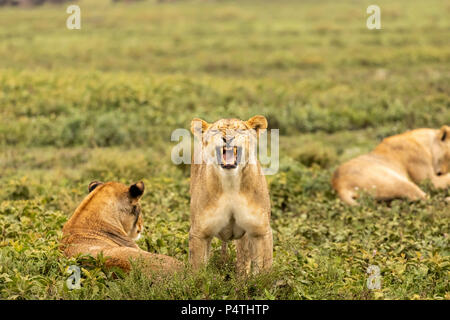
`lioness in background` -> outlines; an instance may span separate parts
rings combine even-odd
[[[84,199],[64,226],[63,231],[62,247],[66,256],[70,257],[79,254],[90,254],[95,257],[101,252],[106,259],[106,267],[116,266],[128,272],[131,268],[130,260],[139,260],[144,263],[145,271],[154,272],[162,271],[167,272],[181,269],[181,263],[173,258],[163,255],[149,253],[139,248],[134,241],[140,237],[143,227],[142,216],[139,201],[144,191],[144,183],[140,182],[129,186],[116,182],[103,183],[95,181],[89,184],[89,195]]]
[[[373,151],[368,154],[360,156],[341,165],[333,175],[332,184],[341,199],[348,204],[355,205],[359,190],[367,191],[379,200],[387,200],[397,198],[406,198],[410,200],[426,199],[426,195],[416,184],[426,179],[430,180],[435,188],[448,188],[450,184],[450,175],[449,171],[450,159],[450,127],[445,125],[440,130],[430,129],[418,129],[384,139]]]
[[[235,119],[222,119],[211,124],[199,119],[194,119],[191,124],[191,130],[201,143],[200,161],[194,160],[191,166],[191,180],[190,187],[191,201],[190,205],[191,211],[190,221],[191,225],[189,236],[189,260],[194,270],[199,268],[208,261],[210,250],[211,239],[216,236],[224,242],[235,239],[237,251],[237,270],[239,274],[246,274],[250,272],[252,264],[255,272],[272,267],[273,243],[270,221],[271,208],[267,184],[259,163],[252,155],[252,143],[258,138],[260,131],[267,128],[267,120],[262,116],[256,116],[246,121]]]

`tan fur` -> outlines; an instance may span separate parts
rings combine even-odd
[[[435,188],[448,188],[450,184],[449,166],[450,162],[450,126],[444,126],[440,129],[418,129],[384,139],[373,151],[368,154],[357,157],[343,164],[335,171],[332,181],[333,188],[337,191],[340,198],[348,204],[355,205],[359,191],[366,191],[379,200],[388,200],[396,198],[405,198],[411,200],[425,199],[427,195],[416,185],[426,179],[430,180]]]
[[[249,147],[250,138],[246,138],[246,133],[256,140],[260,130],[267,128],[267,120],[262,116],[256,116],[247,121],[243,121],[236,119],[223,119],[211,124],[199,119],[194,119],[191,128],[195,136],[202,132],[201,142],[203,147],[203,154],[210,152],[214,153],[214,148],[223,144],[222,138],[232,138],[235,144],[243,147],[243,160],[236,169],[222,169],[218,163],[212,164],[203,163],[191,165],[191,179],[190,190],[191,196],[190,215],[191,226],[189,236],[189,260],[194,269],[198,269],[209,260],[210,244],[213,237],[217,237],[223,241],[236,240],[237,256],[237,269],[240,275],[249,273],[253,264],[254,273],[272,266],[273,253],[272,232],[270,225],[270,200],[267,184],[258,161],[250,162]],[[196,121],[201,124],[199,132],[195,132],[194,125]],[[226,253],[226,245],[222,245],[222,253]]]
[[[129,187],[121,183],[113,182],[104,183],[94,182],[89,185],[90,193],[82,202],[63,228],[62,248],[66,256],[70,257],[80,254],[90,254],[95,257],[102,252],[108,267],[116,266],[128,272],[131,268],[130,259],[144,263],[144,272],[169,272],[181,269],[181,263],[175,259],[164,255],[153,254],[140,249],[134,241],[142,231],[142,216],[139,201],[145,188],[142,182]],[[133,193],[131,189],[137,192],[138,194]]]

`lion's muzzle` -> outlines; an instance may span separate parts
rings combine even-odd
[[[229,146],[228,144],[221,147],[216,147],[216,151],[217,161],[220,166],[224,169],[233,169],[237,168],[238,164],[240,163],[242,151],[242,147],[233,146]]]

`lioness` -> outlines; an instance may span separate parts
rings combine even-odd
[[[216,236],[224,242],[236,239],[237,257],[237,270],[240,275],[250,273],[253,262],[254,273],[272,266],[273,252],[273,242],[270,221],[271,210],[269,194],[267,184],[259,163],[252,154],[252,146],[259,135],[260,131],[267,128],[267,119],[262,116],[256,116],[246,121],[235,119],[222,119],[210,124],[203,120],[193,119],[190,129],[200,142],[201,148],[199,162],[195,160],[196,152],[191,167],[191,177],[190,188],[191,200],[190,205],[191,213],[190,220],[191,224],[189,236],[189,259],[194,271],[206,263],[209,257],[211,239]]]
[[[343,164],[335,172],[332,179],[333,187],[344,202],[351,205],[358,204],[355,200],[358,195],[358,190],[363,190],[372,194],[378,200],[388,200],[396,198],[406,198],[413,201],[426,198],[426,194],[415,184],[429,178],[435,188],[448,188],[450,184],[449,166],[450,162],[450,127],[445,125],[440,130],[430,129],[418,129],[384,139],[373,151],[366,155],[362,155]]]
[[[105,183],[94,181],[89,184],[89,195],[84,199],[64,226],[63,231],[62,247],[66,256],[70,257],[79,254],[90,254],[95,257],[101,252],[106,259],[106,267],[116,266],[128,272],[131,268],[130,260],[138,260],[144,263],[146,271],[152,272],[163,271],[173,271],[181,269],[181,263],[175,259],[164,255],[154,254],[141,250],[133,240],[137,240],[141,235],[143,228],[141,209],[139,201],[144,192],[144,183],[140,182],[129,186],[116,182],[109,182]]]

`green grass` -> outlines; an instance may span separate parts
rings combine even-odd
[[[379,1],[383,30],[367,31],[365,10],[371,1],[193,1],[158,4],[147,0],[133,5],[113,4],[108,1],[81,1],[82,30],[66,30],[65,6],[45,6],[34,9],[0,8],[0,233],[0,299],[403,299],[450,299],[449,205],[443,200],[450,195],[450,190],[434,191],[425,183],[423,187],[432,196],[430,200],[414,203],[399,200],[381,204],[364,197],[359,208],[348,208],[338,201],[330,185],[330,176],[339,163],[373,148],[384,137],[417,127],[439,127],[450,122],[450,57],[448,5],[441,1]],[[90,266],[83,269],[82,290],[69,291],[65,286],[67,266],[80,263],[87,258],[67,259],[57,250],[62,226],[86,194],[90,180],[117,180],[128,184],[143,178],[147,190],[142,200],[146,231],[138,245],[147,251],[168,254],[187,263],[189,219],[189,167],[172,165],[170,133],[177,128],[189,128],[191,118],[200,117],[210,121],[225,117],[249,118],[257,113],[267,116],[270,128],[280,128],[280,169],[277,175],[267,177],[271,193],[274,240],[274,267],[271,273],[242,280],[235,278],[233,249],[227,262],[220,261],[220,242],[213,241],[214,254],[210,265],[198,275],[187,273],[171,280],[148,280],[137,270],[115,279],[100,260],[90,260]],[[382,290],[369,290],[366,286],[368,265],[377,265],[381,268]]]

